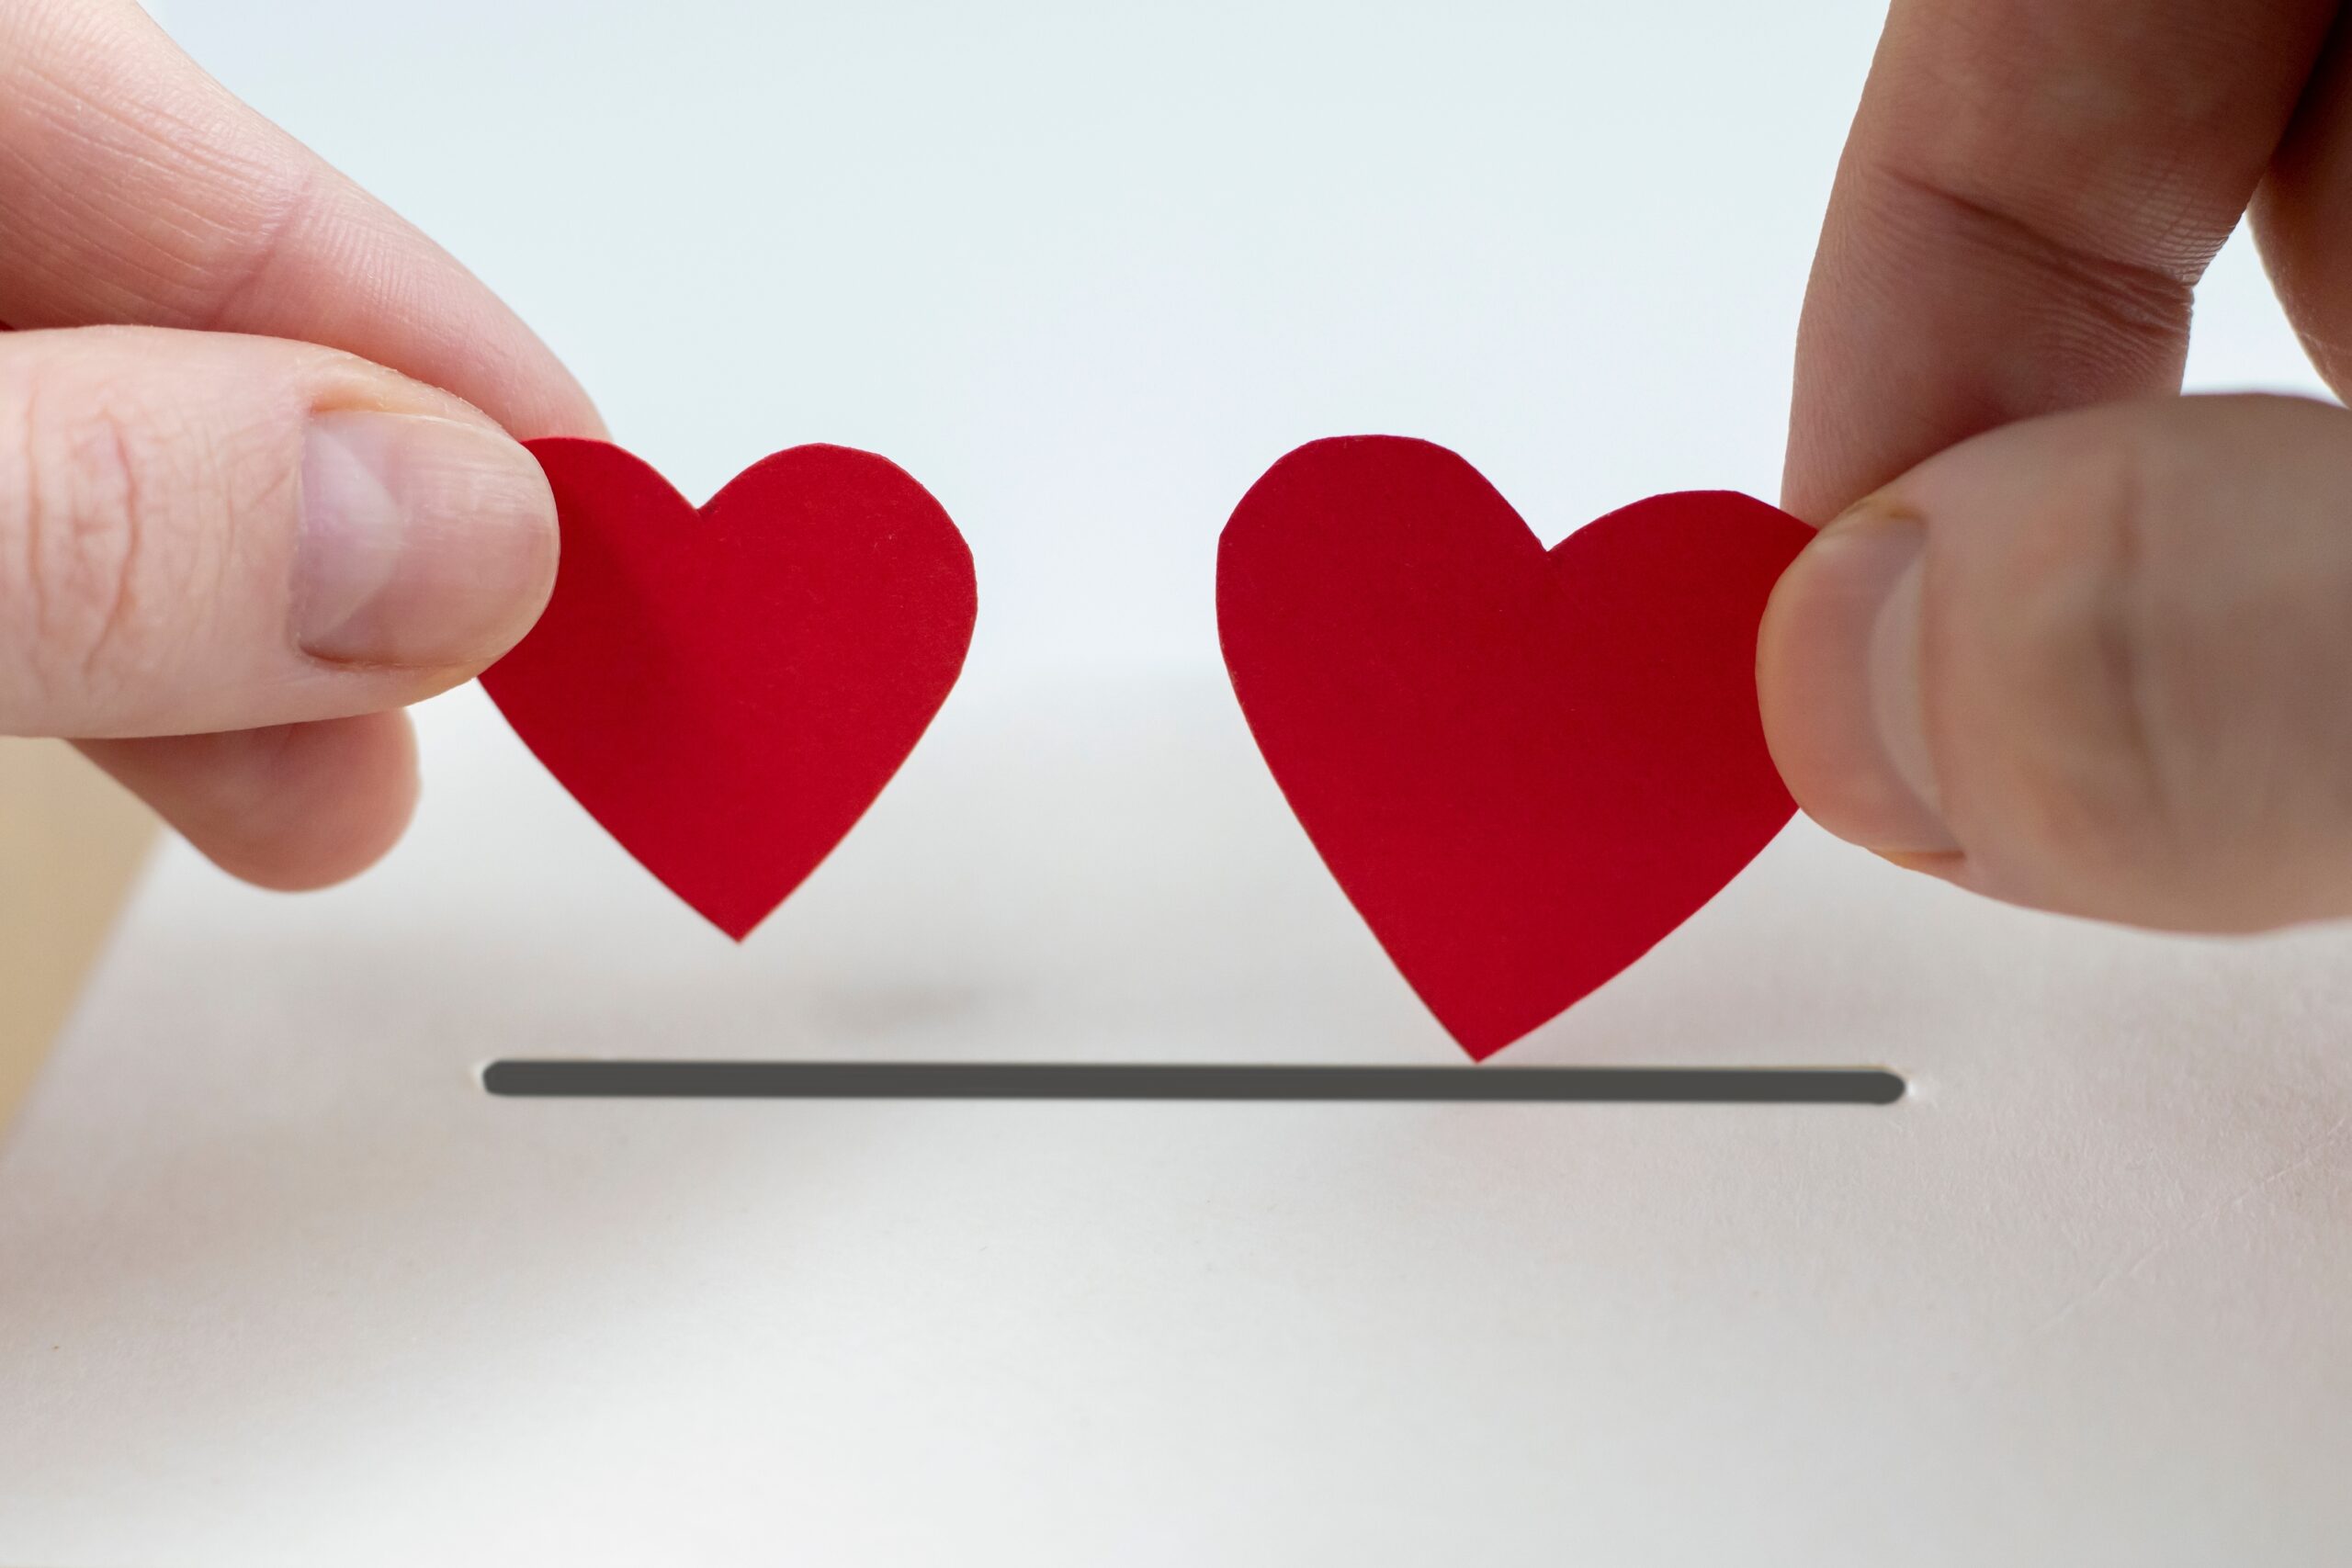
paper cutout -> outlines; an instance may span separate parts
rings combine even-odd
[[[1317,441],[1283,457],[1247,493],[1222,534],[1217,591],[1221,642],[1238,701],[1274,778],[1332,874],[1409,984],[1473,1059],[1483,1060],[1557,1014],[1637,959],[1713,896],[1772,839],[1795,809],[1766,751],[1753,682],[1757,629],[1771,587],[1813,531],[1780,510],[1736,492],[1682,492],[1645,500],[1589,524],[1547,553],[1505,498],[1458,455],[1420,440],[1370,436]]]
[[[697,512],[655,470],[616,446],[555,437],[527,443],[548,475],[560,515],[562,553],[553,599],[533,631],[481,680],[519,736],[598,822],[662,882],[738,942],[790,894],[852,829],[910,754],[958,677],[975,622],[977,596],[970,550],[950,517],[918,482],[883,457],[816,444],[775,453],[747,468]]]

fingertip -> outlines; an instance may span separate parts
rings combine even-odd
[[[517,342],[504,362],[477,368],[478,382],[458,391],[520,442],[556,437],[610,440],[609,427],[584,386],[549,344],[501,302],[498,307],[511,322]]]
[[[1810,816],[1837,836],[1885,853],[1947,854],[1957,847],[1939,814],[1922,710],[1918,649],[1926,527],[1916,515],[1873,497],[1826,526],[1783,575],[1770,598],[1758,635],[1758,696],[1768,748],[1791,793]]]
[[[600,410],[579,380],[549,350],[548,357],[558,389],[550,413],[529,429],[512,432],[519,441],[558,436],[609,441],[612,435]]]
[[[557,506],[545,471],[529,451],[490,424],[362,409],[313,412],[302,436],[300,509],[293,576],[291,630],[306,655],[333,663],[474,672],[501,656],[530,630],[552,593],[560,546]]]

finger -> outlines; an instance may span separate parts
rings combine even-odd
[[[321,887],[349,877],[373,864],[399,838],[413,810],[418,787],[413,734],[405,714],[392,712],[216,734],[82,742],[82,750],[225,871],[265,887],[291,891]]]
[[[544,474],[527,451],[459,400],[330,350],[275,340],[130,328],[94,328],[0,337],[0,732],[82,738],[172,734],[259,727],[372,711],[417,700],[469,677],[521,637],[546,601],[556,564],[556,516]]]
[[[1817,522],[1939,449],[1999,424],[2068,407],[2178,389],[2193,285],[2238,220],[2285,128],[2336,6],[2321,0],[1896,0],[1839,168],[1801,321],[1784,497],[1791,510]]]
[[[2291,398],[2165,399],[2068,413],[1999,430],[1934,457],[1839,519],[1797,560],[1770,602],[1759,646],[1759,687],[1770,746],[1798,801],[1830,830],[1996,897],[2071,913],[2182,930],[2244,931],[2352,912],[2352,412]]]
[[[341,348],[467,398],[521,436],[603,434],[592,404],[550,353],[490,291],[437,247],[201,73],[130,0],[49,0],[0,6],[0,317],[23,327],[126,322],[289,337]]]
[[[2338,396],[2352,396],[2352,10],[2340,19],[2250,212],[2265,260],[2289,316],[2317,368]]]

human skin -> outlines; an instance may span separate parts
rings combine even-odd
[[[413,743],[403,706],[469,678],[528,630],[553,583],[557,523],[545,479],[520,439],[603,433],[592,403],[547,348],[475,278],[422,235],[203,74],[128,0],[15,0],[0,6],[0,319],[21,330],[0,336],[0,733],[67,737],[229,871],[271,887],[320,886],[370,864],[402,831],[417,791]]]
[[[1824,530],[1779,584],[1758,638],[1758,692],[1772,754],[1801,806],[1829,830],[1906,865],[1995,897],[2166,930],[2240,931],[2352,913],[2352,413],[2317,400],[2178,396],[2195,282],[2243,215],[2248,216],[2286,312],[2332,389],[2352,388],[2352,24],[2324,0],[1894,0],[1838,175],[1801,324],[1783,503]]]
[[[2181,929],[2250,930],[2352,911],[2352,416],[2306,400],[2178,398],[2194,281],[2246,212],[2289,314],[2333,389],[2352,383],[2352,46],[2330,0],[1895,0],[1840,167],[1801,326],[1784,503],[1826,530],[1781,583],[1758,641],[1758,690],[1773,756],[1803,807],[1838,835],[1979,892],[2066,911]],[[0,7],[0,318],[26,329],[0,344],[0,732],[67,736],[230,871],[271,886],[318,886],[369,864],[401,831],[417,788],[405,705],[470,677],[524,633],[546,599],[556,558],[552,503],[519,438],[603,433],[594,407],[546,348],[459,265],[199,72],[127,0],[19,0]]]

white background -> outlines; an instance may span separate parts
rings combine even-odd
[[[165,19],[206,66],[443,240],[517,305],[582,375],[619,436],[698,497],[771,448],[822,438],[886,451],[941,497],[974,543],[983,603],[969,674],[922,750],[848,845],[741,952],[705,931],[593,829],[469,690],[424,711],[429,798],[409,845],[353,887],[294,901],[239,889],[176,846],[164,857],[0,1168],[0,1562],[224,1563],[2337,1562],[2351,1529],[2352,1271],[2352,943],[2332,931],[2239,945],[2158,940],[1995,908],[1898,874],[1798,824],[1687,929],[1509,1060],[1891,1063],[1917,1087],[1895,1110],[563,1105],[487,1101],[469,1074],[491,1055],[568,1053],[1443,1062],[1455,1058],[1331,886],[1256,761],[1215,660],[1215,534],[1252,478],[1301,440],[1372,429],[1437,438],[1476,461],[1547,536],[1644,493],[1711,485],[1772,493],[1809,247],[1878,22],[1871,6],[1198,5],[611,5],[436,0],[388,7],[174,0]],[[2194,381],[2315,389],[2246,249],[2233,243],[2201,295]]]

